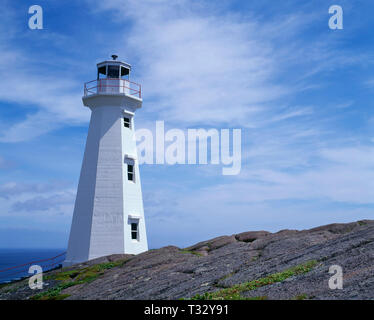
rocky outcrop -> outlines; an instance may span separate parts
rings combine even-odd
[[[250,232],[245,232],[235,235],[235,239],[239,241],[248,242],[252,242],[258,239],[263,238],[266,236],[271,234],[270,232],[264,231],[248,231]]]
[[[183,249],[173,246],[152,250],[136,256],[126,255],[115,255],[101,258],[82,264],[48,273],[45,281],[48,286],[36,296],[34,291],[27,289],[26,283],[11,284],[0,289],[0,299],[56,298],[67,299],[169,299],[192,298],[198,295],[208,297],[209,293],[226,292],[235,285],[241,285],[240,298],[287,299],[374,299],[374,221],[364,220],[346,224],[332,224],[308,230],[284,230],[274,233],[263,231],[251,231],[229,236],[218,237]],[[328,269],[333,265],[340,265],[343,270],[343,289],[330,289],[328,283],[331,276]],[[303,264],[313,265],[310,269],[303,270]],[[290,272],[296,269],[304,272]]]

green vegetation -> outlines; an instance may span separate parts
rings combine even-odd
[[[178,252],[183,253],[193,254],[199,256],[203,256],[201,253],[193,251],[182,249]]]
[[[13,291],[15,286],[10,283],[3,283],[5,284],[0,284],[0,291],[1,293],[5,293],[12,292]]]
[[[31,299],[36,300],[62,300],[71,295],[67,294],[61,294],[61,291],[72,286],[91,282],[103,274],[105,270],[110,269],[115,267],[119,267],[125,264],[127,260],[120,260],[118,261],[99,264],[80,269],[71,270],[58,272],[53,274],[46,277],[46,279],[52,280],[56,280],[61,282],[57,286],[45,291],[31,297]]]
[[[302,300],[309,299],[309,296],[306,294],[302,294],[298,295],[291,299],[294,300]]]
[[[5,293],[14,292],[21,288],[25,286],[25,284],[28,284],[28,279],[23,278],[23,279],[13,281],[9,283],[0,284],[0,289],[1,293]]]
[[[40,293],[31,297],[30,299],[35,300],[62,300],[66,298],[71,295],[65,294],[61,294],[62,290],[67,288],[79,284],[75,282],[67,282],[65,283],[59,284],[59,285],[46,291]]]
[[[0,284],[0,289],[1,289],[10,285],[9,283],[2,283],[4,284]]]
[[[231,287],[227,288],[214,292],[207,292],[202,295],[198,294],[191,298],[193,300],[240,300],[249,299],[242,296],[241,293],[244,292],[254,290],[261,287],[283,281],[290,277],[306,273],[310,271],[317,263],[317,261],[314,260],[301,264],[278,273],[272,274],[266,277],[251,281],[235,285]]]

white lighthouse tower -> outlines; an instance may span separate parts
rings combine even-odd
[[[117,60],[117,55],[112,55],[113,60],[105,61],[97,64],[97,79],[85,84],[84,89],[83,104],[91,109],[91,118],[77,193],[66,258],[64,266],[82,262],[106,255],[123,253],[132,254],[137,254],[148,250],[142,195],[135,137],[134,120],[135,111],[142,106],[141,86],[128,80],[131,68],[129,64]]]

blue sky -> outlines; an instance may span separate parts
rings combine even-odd
[[[153,248],[171,244],[184,246],[219,235],[262,229],[273,231],[288,228],[307,228],[323,224],[374,218],[374,119],[373,106],[374,82],[373,1],[368,1],[257,1],[149,1],[116,0],[96,1],[17,1],[3,0],[0,23],[0,247],[66,247],[89,120],[89,110],[82,106],[83,83],[96,77],[96,63],[115,53],[133,66],[132,80],[142,84],[143,107],[136,115],[136,128],[154,128],[156,120],[164,120],[166,128],[242,128],[242,170],[238,176],[223,176],[219,165],[141,165],[141,174],[149,244]],[[35,3],[43,7],[44,30],[28,29],[28,7]],[[335,4],[342,6],[344,14],[344,30],[330,30],[328,8]]]

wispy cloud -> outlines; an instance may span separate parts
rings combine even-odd
[[[0,219],[6,217],[9,219],[16,219],[20,217],[24,217],[26,225],[32,221],[38,225],[44,221],[48,221],[53,223],[53,217],[60,216],[64,224],[69,223],[72,215],[76,190],[62,181],[56,181],[54,182],[26,183],[9,182],[0,185],[0,205],[2,209],[0,213]]]
[[[33,54],[21,47],[13,44],[16,40],[25,39],[27,32],[15,17],[15,9],[6,1],[6,6],[1,15],[0,28],[9,32],[0,32],[0,48],[1,52],[0,71],[2,78],[2,84],[0,88],[0,101],[13,103],[24,108],[24,112],[18,117],[22,121],[14,123],[3,123],[0,132],[0,142],[17,142],[29,140],[63,126],[80,124],[87,122],[89,114],[82,108],[80,103],[82,83],[79,82],[66,72],[61,71],[57,72],[55,70],[59,64],[58,60],[51,62],[33,58]],[[37,40],[55,45],[56,39],[66,44],[66,36],[48,33],[40,35]]]
[[[80,107],[80,102],[81,94],[78,94],[81,84],[72,79],[63,79],[49,75],[38,75],[37,68],[28,72],[8,73],[8,62],[4,62],[0,67],[0,73],[6,75],[0,89],[0,96],[3,101],[15,103],[19,105],[23,105],[25,112],[18,118],[25,119],[20,122],[2,127],[0,133],[0,142],[18,142],[32,139],[62,126],[82,123],[88,121],[88,112]],[[38,111],[36,112],[32,109],[36,107]],[[22,64],[18,66],[23,70]],[[10,50],[7,54],[11,54]]]
[[[329,70],[346,63],[354,63],[360,60],[333,50],[333,41],[316,40],[312,44],[302,40],[302,33],[313,23],[320,20],[321,16],[301,10],[277,16],[268,22],[253,15],[227,12],[224,5],[217,6],[207,2],[198,3],[187,1],[130,1],[109,0],[104,2],[95,0],[95,6],[89,5],[92,11],[101,14],[103,11],[115,18],[119,26],[123,25],[122,40],[114,47],[121,52],[129,53],[128,57],[136,61],[136,77],[142,80],[144,97],[148,107],[141,111],[147,117],[164,119],[180,126],[226,124],[233,126],[251,127],[258,126],[258,118],[271,117],[275,119],[285,117],[279,104],[284,104],[282,100],[297,92],[313,87],[313,83],[306,83],[305,79],[319,72]],[[28,53],[10,44],[14,38],[24,37],[24,30],[13,23],[11,32],[0,42],[3,57],[9,57],[0,63],[0,71],[6,78],[0,90],[1,100],[24,105],[26,114],[21,122],[6,124],[0,132],[0,142],[17,142],[31,139],[61,127],[86,123],[90,113],[80,105],[82,83],[67,72],[51,73],[55,64],[50,61],[39,61],[35,67]],[[43,33],[37,40],[47,42],[56,47],[69,47],[68,35]],[[17,60],[18,70],[17,75],[7,72],[9,64]],[[306,107],[295,105],[290,116],[305,112]],[[288,78],[289,72],[298,68],[303,71]],[[28,111],[27,106],[38,109]],[[11,13],[13,9],[9,6],[7,11]],[[290,37],[294,41],[284,41]],[[8,24],[12,22],[3,20]]]
[[[239,190],[246,190],[248,201],[294,198],[302,199],[329,198],[333,201],[371,202],[372,192],[362,192],[360,197],[357,192],[369,181],[362,176],[371,176],[371,169],[348,162],[331,164],[332,160],[326,151],[348,153],[353,157],[358,154],[372,152],[359,146],[336,149],[337,135],[333,134],[327,120],[319,121],[320,113],[314,111],[322,106],[292,105],[283,100],[301,92],[321,88],[321,78],[314,78],[319,74],[328,74],[339,68],[360,64],[365,58],[365,54],[354,55],[350,52],[334,48],[342,39],[334,38],[326,26],[326,32],[314,36],[312,41],[303,37],[309,28],[317,24],[326,24],[325,17],[319,10],[305,11],[301,5],[293,12],[276,16],[268,22],[255,16],[228,13],[205,2],[194,5],[186,1],[146,1],[140,2],[112,0],[98,3],[96,10],[110,10],[114,16],[129,18],[133,26],[124,35],[123,51],[131,51],[141,68],[139,77],[143,80],[145,99],[150,101],[142,112],[157,113],[157,118],[184,125],[212,124],[219,125],[230,124],[254,129],[245,132],[251,136],[251,140],[245,148],[245,161],[256,169],[245,169],[239,180],[247,174],[272,186],[262,186],[248,181],[239,183],[237,192],[233,192],[234,185],[230,183],[220,195],[240,194]],[[214,188],[200,197],[208,199],[216,194]],[[333,107],[347,108],[354,103],[350,100]]]
[[[374,149],[357,146],[353,148],[325,149],[312,152],[314,157],[309,154],[294,157],[292,149],[289,154],[283,148],[281,154],[268,152],[264,158],[268,160],[261,163],[261,158],[254,161],[254,168],[250,164],[243,168],[240,176],[216,183],[196,184],[196,188],[187,190],[165,186],[158,186],[158,192],[162,201],[150,204],[146,201],[146,212],[153,243],[168,243],[163,233],[174,233],[179,242],[187,245],[207,237],[233,233],[241,230],[268,229],[274,231],[286,228],[305,228],[326,223],[350,221],[365,218],[373,219],[374,197],[374,168],[370,162]],[[288,164],[282,159],[290,156]],[[172,199],[172,206],[167,199]],[[212,180],[209,176],[203,179]],[[277,162],[278,156],[283,158]],[[304,161],[304,167],[300,168]]]
[[[60,193],[49,196],[37,196],[33,198],[23,201],[18,201],[11,205],[11,212],[31,212],[38,211],[36,212],[44,211],[42,212],[49,211],[52,209],[58,209],[65,205],[67,205],[69,209],[72,209],[71,206],[75,199],[75,192],[68,192]]]
[[[0,185],[0,198],[7,198],[17,196],[24,194],[41,194],[53,191],[66,187],[66,182],[53,182],[33,183],[27,182],[23,183],[19,182],[8,182]]]
[[[246,17],[236,14],[212,11],[212,6],[206,3],[152,1],[141,2],[131,1],[124,2],[111,0],[97,5],[103,10],[117,10],[133,22],[132,28],[124,34],[124,52],[131,52],[137,62],[137,72],[143,83],[145,100],[150,101],[147,106],[149,114],[157,112],[159,118],[172,121],[181,125],[223,123],[234,125],[247,126],[252,122],[251,118],[260,112],[267,112],[267,104],[275,101],[294,91],[295,87],[277,80],[280,73],[286,71],[290,62],[290,56],[298,56],[298,52],[293,52],[293,47],[288,50],[285,44],[280,49],[271,41],[275,34],[279,35],[288,30],[300,31],[301,17],[294,17],[269,23],[260,22],[253,17]]]

